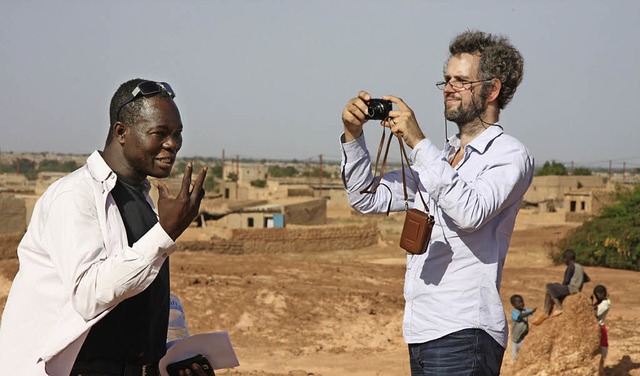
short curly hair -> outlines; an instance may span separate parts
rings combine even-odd
[[[142,101],[138,100],[141,96],[137,98],[120,109],[119,118],[118,117],[118,110],[129,98],[129,96],[136,87],[141,83],[148,80],[139,78],[135,78],[121,84],[111,99],[109,111],[110,119],[110,126],[106,142],[106,146],[112,141],[114,134],[114,124],[119,121],[128,124],[137,124],[141,119],[141,111],[143,107]],[[171,95],[162,89],[159,93],[154,95],[163,98],[172,99]]]
[[[521,82],[523,77],[524,60],[521,54],[508,40],[505,36],[499,35],[493,35],[485,32],[469,30],[460,34],[453,39],[449,46],[450,57],[466,53],[480,55],[480,61],[478,74],[480,79],[485,79],[498,78],[502,85],[497,101],[499,108],[503,110],[511,100],[518,86]]]

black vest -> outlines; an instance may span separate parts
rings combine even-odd
[[[156,362],[165,354],[169,311],[170,278],[169,273],[169,259],[167,258],[155,280],[142,292],[121,302],[101,320],[92,327],[76,359],[73,370],[112,372],[113,368],[102,364],[148,364]],[[133,184],[118,176],[117,182],[111,193],[121,214],[126,230],[129,246],[133,245],[157,223],[157,216],[145,198],[143,185]]]

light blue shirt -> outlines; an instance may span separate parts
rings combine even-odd
[[[406,343],[423,343],[463,329],[478,328],[485,331],[505,348],[508,337],[508,326],[499,293],[502,271],[518,211],[525,193],[532,181],[534,173],[534,160],[527,148],[516,139],[503,133],[499,124],[486,129],[465,147],[463,158],[454,168],[448,163],[461,143],[457,136],[452,137],[441,152],[428,138],[415,145],[410,157],[421,192],[436,220],[426,253],[419,255],[408,254],[404,288],[405,306],[403,333]],[[370,158],[363,135],[356,140],[342,144],[342,174],[350,205],[361,213],[384,213],[389,206],[393,212],[405,210],[401,170],[386,173],[375,194],[363,194],[359,192],[373,179]],[[409,207],[425,210],[421,199],[414,200],[418,186],[407,169],[406,173]]]
[[[515,309],[513,310],[512,311],[512,319],[514,322],[521,321],[528,321],[528,316],[521,319],[520,318],[521,315],[524,314],[534,312],[530,309],[524,309],[523,311],[517,310],[519,309]]]

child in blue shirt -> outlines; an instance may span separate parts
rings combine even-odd
[[[510,297],[511,305],[515,308],[512,312],[512,320],[513,322],[511,330],[512,354],[512,359],[514,362],[521,347],[523,339],[528,333],[528,318],[536,311],[536,307],[533,310],[525,308],[523,299],[521,295],[516,294]]]

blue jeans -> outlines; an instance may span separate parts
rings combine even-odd
[[[454,376],[472,376],[499,375],[505,349],[494,340],[491,336],[481,329],[466,329],[450,334],[438,339],[418,344],[409,344],[411,376],[437,376],[441,375]]]

